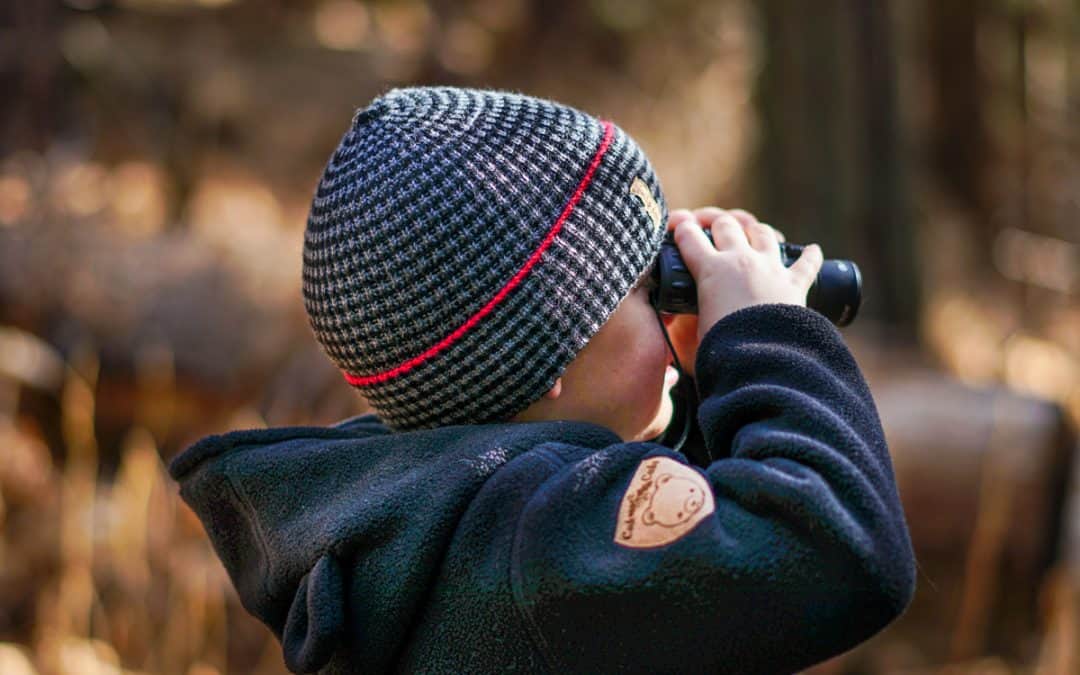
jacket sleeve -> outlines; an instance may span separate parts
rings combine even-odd
[[[702,434],[715,459],[705,470],[692,466],[678,453],[653,443],[620,443],[596,452],[568,446],[543,446],[563,466],[536,490],[520,514],[511,561],[511,582],[516,602],[535,641],[556,672],[694,672],[791,673],[837,654],[869,638],[904,611],[914,593],[914,559],[885,441],[873,400],[854,360],[834,326],[814,311],[792,305],[764,305],[743,309],[714,324],[700,345],[696,365],[701,402],[697,413]]]

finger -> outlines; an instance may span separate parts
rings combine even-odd
[[[758,251],[767,252],[778,251],[778,242],[783,241],[782,236],[769,225],[761,222],[751,213],[743,209],[732,209],[728,211],[743,227],[750,245]]]
[[[777,236],[778,242],[787,242],[786,236],[783,232],[770,225],[773,229]]]
[[[808,289],[812,285],[818,274],[823,262],[823,254],[819,245],[815,244],[811,244],[804,248],[798,260],[789,268],[791,273]]]
[[[749,248],[750,244],[742,225],[732,216],[728,212],[724,212],[713,221],[710,229],[714,246],[718,250],[728,250]]]
[[[680,221],[676,226],[674,238],[682,258],[695,280],[699,278],[699,274],[708,256],[715,252],[704,231],[695,221]]]
[[[757,227],[759,223],[756,217],[752,214],[742,209],[731,209],[727,212],[738,221],[743,228],[747,238],[752,248],[763,251],[765,246],[760,231]]]
[[[709,229],[716,220],[727,213],[725,210],[714,206],[697,208],[691,211],[702,227]]]
[[[688,209],[678,209],[673,211],[669,214],[668,225],[668,230],[674,230],[680,221],[695,221],[696,219],[692,211]]]
[[[748,227],[759,222],[757,218],[752,214],[742,209],[731,209],[727,211],[731,215],[745,227]]]
[[[779,259],[779,241],[773,228],[765,224],[757,222],[746,224],[743,225],[750,245],[756,250],[761,252],[773,254]]]

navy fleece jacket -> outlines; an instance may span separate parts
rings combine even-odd
[[[814,311],[786,304],[745,308],[715,323],[701,343],[696,364],[700,434],[713,459],[702,468],[657,442],[623,442],[607,428],[580,422],[511,423],[392,433],[370,414],[332,426],[238,431],[202,439],[173,461],[170,471],[205,527],[245,606],[278,635],[290,670],[338,673],[421,672],[445,673],[566,672],[790,673],[845,651],[878,632],[905,609],[914,591],[914,559],[883,433],[869,389],[835,327]]]

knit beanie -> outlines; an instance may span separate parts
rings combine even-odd
[[[567,106],[515,93],[443,87],[393,89],[358,112],[325,169],[315,194],[306,229],[303,256],[303,297],[312,330],[332,360],[393,431],[506,421],[544,395],[654,261],[666,229],[667,211],[658,180],[641,148],[619,127]]]

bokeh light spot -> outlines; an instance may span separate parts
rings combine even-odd
[[[318,5],[313,14],[313,28],[317,41],[327,48],[344,51],[361,49],[365,46],[370,32],[370,20],[366,6],[354,0],[327,0]]]
[[[6,175],[0,177],[0,226],[13,226],[25,218],[30,207],[31,199],[31,189],[28,181],[20,176]]]

